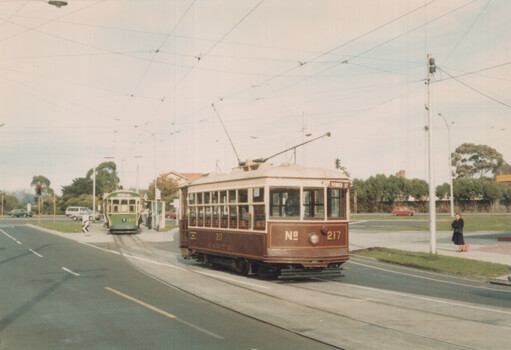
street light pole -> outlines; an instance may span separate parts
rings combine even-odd
[[[93,170],[93,209],[92,207],[93,213],[93,221],[95,221],[95,216],[96,200],[95,202],[96,196],[96,167],[94,167]]]
[[[430,251],[432,254],[436,254],[436,202],[434,180],[434,176],[433,131],[432,105],[431,102],[431,78],[436,69],[434,58],[431,57],[431,54],[427,54],[427,76],[428,104],[427,108],[428,112],[428,154],[429,176],[429,213],[430,235]]]
[[[451,217],[454,217],[454,206],[453,189],[452,168],[451,148],[451,144],[450,127],[445,117],[440,113],[438,113],[439,117],[440,115],[444,121],[447,128],[448,134],[448,162],[449,162],[448,166],[449,174],[450,196],[450,201]]]

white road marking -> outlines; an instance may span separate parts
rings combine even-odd
[[[15,238],[8,234],[4,231],[0,229],[0,233],[1,231],[4,235],[13,240],[18,244],[21,245],[22,243]]]
[[[81,275],[65,267],[61,267],[61,269],[67,272],[76,276],[80,276]]]
[[[172,314],[154,306],[142,301],[128,295],[122,292],[116,290],[110,287],[105,287],[105,289],[122,297],[128,300],[132,301],[149,309],[179,322],[206,334],[218,339],[223,339],[225,338],[203,328],[188,322],[180,319],[176,316]]]
[[[42,255],[38,253],[32,249],[29,249],[29,251],[30,251],[37,256],[41,258],[43,258],[43,255]]]
[[[120,252],[113,250],[111,250],[96,246],[95,245],[83,242],[78,242],[80,243],[87,246],[91,247],[107,252],[119,255],[121,254]]]
[[[368,220],[360,220],[362,221],[351,222],[350,220],[349,225],[351,225],[358,224],[368,222]]]

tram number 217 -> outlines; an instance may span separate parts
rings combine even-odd
[[[340,240],[341,238],[341,231],[328,231],[327,234],[327,240]]]

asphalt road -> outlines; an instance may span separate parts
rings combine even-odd
[[[26,227],[5,225],[3,221],[0,227],[0,328],[0,349],[193,349],[316,349],[331,348],[324,345],[216,306],[172,288],[134,269],[119,256]]]

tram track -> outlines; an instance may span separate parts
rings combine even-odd
[[[198,270],[205,268],[201,266],[184,266],[180,265],[179,269],[244,290],[250,293],[255,293],[288,305],[294,305],[315,312],[325,313],[338,318],[364,324],[368,326],[375,327],[398,334],[420,338],[438,344],[443,344],[449,347],[453,346],[458,348],[473,349],[479,349],[470,345],[455,342],[388,325],[365,318],[358,317],[337,311],[331,308],[319,306],[297,300],[292,300],[274,291],[265,291],[246,283],[235,280],[242,276],[234,278],[228,278]],[[131,265],[145,274],[162,282],[171,287],[216,305],[240,314],[250,317],[300,336],[339,348],[339,346],[302,333],[298,331],[269,322],[258,317],[243,312],[221,302],[205,297],[198,291],[192,291],[180,285],[155,274],[146,271],[131,259],[135,257],[145,259],[156,259],[155,262],[172,265],[168,261],[162,262],[160,257],[156,254],[135,235],[114,236],[115,242],[120,252]],[[399,308],[406,311],[423,313],[425,318],[435,316],[449,319],[453,322],[462,321],[477,323],[488,326],[488,323],[465,317],[400,305],[396,305],[385,301],[372,298],[357,297],[346,293],[327,291],[317,288],[326,286],[322,283],[343,285],[341,281],[329,280],[319,280],[322,284],[316,288],[304,286],[301,282],[288,282],[276,281],[270,285],[283,286],[308,293],[314,293],[313,298],[323,299],[327,297],[332,298],[343,298],[370,303],[380,306]],[[511,325],[491,325],[495,327],[500,327],[509,332]]]

